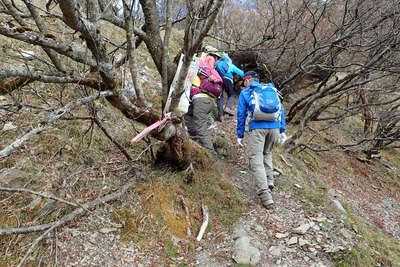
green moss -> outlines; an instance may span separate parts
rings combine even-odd
[[[117,223],[122,223],[123,227],[120,234],[121,238],[122,241],[137,240],[138,234],[138,221],[137,217],[132,211],[126,210],[114,210],[112,217]]]
[[[345,222],[345,226],[350,229],[357,229],[358,234],[356,237],[356,242],[357,246],[351,250],[346,252],[340,252],[332,254],[331,258],[336,264],[338,266],[348,267],[353,266],[357,266],[361,267],[366,266],[400,266],[400,244],[396,243],[381,230],[367,225],[364,221],[364,219],[350,213],[347,213],[347,217]]]
[[[174,258],[178,256],[179,254],[179,248],[173,243],[171,239],[166,239],[164,240],[165,252],[165,256],[169,258]]]
[[[232,147],[232,142],[223,137],[218,136],[218,137],[215,138],[213,142],[214,143],[214,147],[216,151],[219,156],[228,160],[233,159],[235,154],[235,150],[233,146]]]

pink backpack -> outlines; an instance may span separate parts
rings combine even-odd
[[[210,66],[205,62],[202,60],[199,65],[200,66],[199,70],[198,75],[200,79],[200,85],[201,86],[192,88],[190,96],[192,97],[192,96],[202,92],[218,98],[222,93],[223,92],[222,87],[222,83],[223,83],[222,79],[216,70]]]

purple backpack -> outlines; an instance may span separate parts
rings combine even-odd
[[[222,87],[222,81],[218,74],[214,69],[204,66],[200,68],[199,74],[198,74],[201,81],[200,85],[199,87],[201,91],[210,95],[218,98],[222,93],[223,92]]]

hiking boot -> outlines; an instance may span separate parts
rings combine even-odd
[[[262,201],[262,203],[263,207],[269,210],[272,209],[273,209],[274,205],[274,201],[271,199],[272,200]]]
[[[265,190],[261,190],[258,194],[260,198],[261,202],[264,207],[264,208],[268,209],[272,208],[274,202],[272,198],[272,196],[268,189],[263,189]]]
[[[224,111],[225,113],[231,116],[234,116],[234,112],[231,108],[227,107],[224,109]]]
[[[272,191],[275,187],[273,182],[268,182],[268,188]]]
[[[274,183],[274,178],[272,177],[267,177],[267,183],[268,187],[271,191],[275,188]]]
[[[224,120],[224,117],[219,115],[216,117],[216,121],[221,122],[225,121]]]

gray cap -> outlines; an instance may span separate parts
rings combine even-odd
[[[259,80],[259,74],[257,72],[253,71],[247,71],[244,75],[243,79],[254,79]]]

